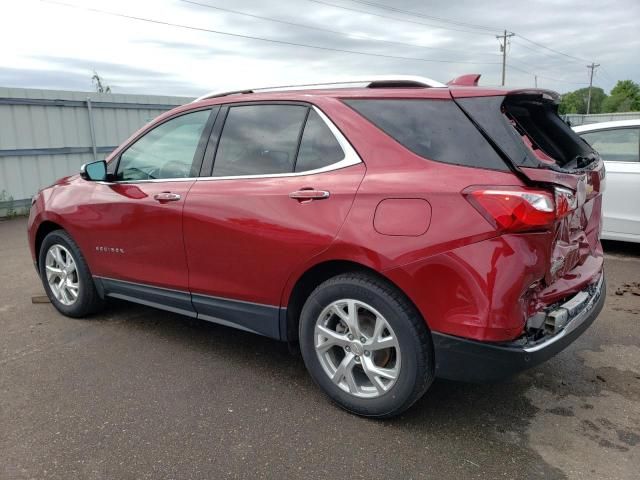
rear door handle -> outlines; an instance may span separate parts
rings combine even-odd
[[[306,189],[302,189],[289,193],[289,198],[297,200],[301,203],[306,203],[310,202],[314,200],[320,200],[325,199],[330,197],[330,192],[324,190]]]
[[[155,194],[153,198],[157,201],[161,203],[176,201],[180,200],[181,197],[180,194],[169,192],[160,192],[162,193]]]

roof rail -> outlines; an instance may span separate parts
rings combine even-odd
[[[228,91],[214,91],[197,98],[194,102],[203,100],[237,94],[242,94],[286,90],[332,88],[352,88],[356,87],[375,88],[381,88],[426,87],[438,88],[446,87],[446,85],[426,77],[409,75],[384,75],[362,78],[353,78],[327,82],[295,85],[274,86],[260,87]]]

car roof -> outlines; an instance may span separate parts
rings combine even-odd
[[[215,105],[261,101],[288,101],[313,102],[313,98],[366,99],[421,99],[445,99],[488,96],[503,96],[517,93],[548,95],[549,99],[558,94],[546,90],[536,89],[513,89],[498,87],[462,86],[446,86],[444,87],[403,87],[349,88],[296,89],[286,90],[236,92],[195,101],[189,104],[192,108],[208,105]]]
[[[212,98],[222,97],[237,94],[260,93],[278,91],[287,91],[310,90],[357,87],[366,87],[366,88],[390,86],[397,87],[428,87],[439,88],[446,87],[446,85],[427,77],[408,75],[375,75],[373,76],[354,78],[345,78],[329,81],[300,84],[277,85],[241,88],[229,91],[213,91],[197,98],[194,102]]]
[[[629,119],[627,120],[623,120],[603,122],[586,124],[573,127],[573,130],[578,133],[582,133],[592,131],[611,128],[624,127],[640,126],[640,119]]]
[[[545,95],[551,98],[559,98],[556,92],[540,89],[518,89],[486,86],[478,86],[479,74],[466,74],[458,77],[444,84],[426,77],[407,75],[379,75],[360,78],[341,79],[337,81],[296,85],[257,87],[207,93],[191,102],[202,105],[273,100],[293,100],[308,101],[313,97],[366,98],[439,98],[487,96],[493,96],[520,93],[532,93]]]

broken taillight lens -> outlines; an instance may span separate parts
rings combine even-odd
[[[570,190],[565,188],[557,187],[555,189],[555,197],[556,213],[558,218],[562,218],[568,215],[574,211],[577,207],[577,198],[575,194]]]
[[[473,206],[497,229],[503,231],[516,232],[532,230],[543,230],[551,227],[557,218],[556,205],[553,194],[547,190],[518,187],[482,187],[469,187],[463,193]]]

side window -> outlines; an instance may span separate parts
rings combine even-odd
[[[621,129],[616,129],[590,132],[581,134],[582,138],[588,142],[595,150],[599,152],[603,160],[629,162],[638,162],[640,151],[640,129],[634,128],[625,128]]]
[[[147,133],[121,154],[116,174],[116,180],[125,181],[177,178],[184,178],[197,175],[192,169],[194,158],[202,133],[212,110],[204,110],[185,114],[165,122]]]
[[[307,118],[301,141],[295,169],[296,172],[302,172],[321,168],[335,163],[343,159],[345,155],[338,142],[325,122],[322,120],[317,112],[311,109]]]
[[[369,99],[361,100],[345,100],[344,102],[392,138],[414,153],[427,159],[453,164],[491,169],[506,170],[506,165],[478,130],[455,103],[447,100]]]
[[[213,176],[263,175],[268,174],[289,173],[293,171],[300,134],[308,110],[307,106],[267,104],[263,105],[230,106],[219,142],[213,169]]]

